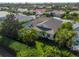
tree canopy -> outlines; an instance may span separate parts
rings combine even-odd
[[[58,31],[55,36],[55,40],[54,38],[55,42],[56,42],[61,46],[65,46],[70,47],[73,43],[73,38],[75,35],[75,33],[72,29],[72,24],[70,23],[65,23],[63,24],[62,25],[62,26]]]
[[[6,36],[10,38],[18,38],[18,31],[20,27],[19,25],[19,21],[17,20],[13,14],[9,14],[11,15],[7,15],[5,20],[3,22],[1,26],[2,27],[1,30],[2,35]]]

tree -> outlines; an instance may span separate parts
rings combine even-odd
[[[15,20],[15,16],[12,14],[8,15],[7,15],[5,20],[3,21],[2,25],[1,34],[10,38],[15,38],[13,39],[18,38],[18,34],[19,26],[19,22],[16,18]]]
[[[55,37],[54,41],[55,39],[55,43],[56,41],[59,45],[60,46],[65,46],[69,47],[73,44],[73,40],[72,40],[75,35],[75,33],[72,29],[72,24],[70,23],[65,23],[63,24],[62,25],[62,26],[56,34]]]
[[[20,30],[19,31],[18,35],[19,33],[19,39],[24,42],[28,41],[31,42],[37,39],[38,39],[39,36],[38,31],[37,31],[34,29],[24,29],[24,28]]]
[[[72,40],[73,42],[72,38],[74,37],[75,33],[72,31],[70,31],[66,29],[61,29],[60,31],[56,33],[55,39],[55,43],[56,42],[61,46],[67,46],[68,47],[72,45]]]
[[[62,28],[65,29],[65,28],[69,30],[73,30],[72,23],[68,22],[66,22],[62,24]]]
[[[53,17],[53,13],[46,13],[48,12],[42,14],[45,15],[47,17]]]

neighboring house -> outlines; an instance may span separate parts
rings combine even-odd
[[[53,19],[59,20],[63,22],[63,23],[68,22],[72,23],[73,25],[74,21],[67,19],[62,19],[58,17],[53,17]]]
[[[70,14],[75,13],[79,14],[79,10],[75,10],[77,11],[71,11]]]
[[[79,23],[77,22],[73,24],[73,29],[79,28]]]
[[[3,10],[8,10],[10,8],[6,7],[0,7],[1,12]]]
[[[74,38],[73,37],[74,43],[71,48],[73,51],[79,51],[79,27],[73,30],[77,33],[75,37]]]
[[[72,45],[71,50],[75,51],[79,51],[79,23],[77,21],[74,25],[73,23],[73,28],[76,33],[76,36],[72,39],[74,40],[74,44]]]
[[[52,7],[53,6],[48,6],[45,8],[51,9]]]
[[[5,20],[7,15],[11,13],[4,11],[0,11],[0,20]]]
[[[28,17],[33,20],[37,18],[36,17],[35,15],[29,15]]]
[[[32,26],[32,22],[35,18],[36,19],[34,15],[32,15],[28,16],[20,13],[15,15],[16,19],[17,19],[21,22],[24,22],[23,27],[28,28]]]
[[[36,12],[37,15],[42,15],[45,11],[46,13],[46,9],[34,9],[33,12]]]
[[[28,9],[24,8],[26,9],[20,8],[18,8],[17,11],[22,12],[28,12]]]
[[[15,15],[16,19],[18,19],[20,21],[33,21],[31,20],[36,19],[35,15],[32,15],[28,16],[21,13],[19,13]]]
[[[52,12],[54,17],[62,17],[62,16],[65,12],[66,11],[60,10],[53,10]]]

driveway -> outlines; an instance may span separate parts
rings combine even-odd
[[[12,56],[8,51],[1,47],[0,48],[0,57],[12,57]]]

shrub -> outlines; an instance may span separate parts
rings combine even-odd
[[[37,31],[34,29],[26,29],[24,28],[20,30],[19,31],[18,35],[19,33],[19,40],[26,43],[27,41],[31,42],[39,38],[38,31]]]
[[[14,50],[12,51],[16,53],[16,54],[20,51],[24,49],[24,50],[27,49],[27,45],[25,45],[14,40],[10,39],[9,39],[5,37],[0,36],[0,44],[10,49],[10,50]]]
[[[46,44],[36,41],[36,49],[35,49],[37,53],[35,53],[39,56],[51,57],[64,56],[68,56],[66,57],[71,56],[76,56],[74,54],[66,49],[61,47],[61,50],[59,47],[55,46],[46,45]],[[65,53],[65,54],[64,55],[64,53]]]
[[[58,46],[62,46],[71,47],[72,43],[73,45],[73,40],[72,40],[75,35],[75,32],[74,31],[70,31],[66,29],[62,29],[60,30],[56,33],[55,40],[54,38],[55,42],[56,42],[60,45]]]
[[[23,49],[18,52],[17,55],[19,57],[30,57],[39,56],[36,51],[36,49],[32,48],[26,48],[28,49]]]
[[[33,56],[38,57],[36,56],[40,57],[45,56],[45,57],[50,56],[57,56],[55,57],[60,56],[75,56],[72,52],[68,51],[68,50],[61,47],[61,49],[60,49],[56,46],[50,46],[46,44],[36,41],[36,43],[35,47],[30,47],[24,44],[18,42],[14,40],[6,38],[7,37],[0,36],[0,44],[1,44],[5,46],[11,50],[14,50],[11,52],[15,52],[17,57],[33,57],[31,56],[35,57]]]
[[[36,46],[37,55],[42,56],[44,55],[43,46],[45,45],[43,43],[39,42],[36,41],[36,44],[35,48]]]
[[[55,37],[54,41],[58,43],[60,47],[61,46],[71,47],[71,46],[73,43],[73,37],[75,36],[75,32],[73,31],[72,24],[69,22],[65,22],[67,23],[63,23],[62,26],[58,31],[55,36]]]
[[[27,47],[27,46],[16,41],[15,41],[9,45],[9,47],[17,52],[23,49],[26,49]]]
[[[62,24],[62,29],[74,30],[73,29],[72,25],[73,27],[72,23],[68,22],[66,22]]]

